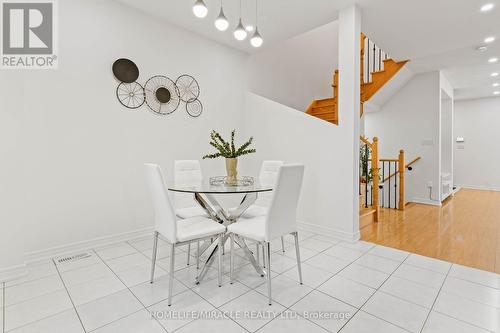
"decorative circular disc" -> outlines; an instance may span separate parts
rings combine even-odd
[[[151,110],[156,113],[162,115],[170,114],[176,110],[180,103],[179,93],[174,82],[166,76],[158,75],[159,76],[154,76],[149,79],[144,86],[146,103]]]
[[[186,103],[186,110],[189,115],[193,117],[197,117],[200,116],[203,110],[203,106],[201,102],[197,99]]]
[[[118,85],[116,92],[116,95],[121,104],[126,107],[132,109],[136,109],[143,105],[145,101],[145,97],[144,88],[140,84],[136,82],[130,83],[125,83],[123,82]]]
[[[198,83],[192,76],[188,75],[182,75],[177,78],[175,83],[178,88],[179,94],[181,100],[187,103],[198,99],[200,93],[200,89]]]
[[[139,70],[135,63],[128,59],[123,58],[116,60],[113,64],[112,68],[114,76],[120,81],[127,83],[132,83],[136,81],[139,76]]]

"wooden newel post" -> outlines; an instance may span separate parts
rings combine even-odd
[[[378,159],[379,161],[378,154],[378,138],[374,136],[372,147],[372,162],[373,196],[373,207],[375,210],[374,222],[379,222],[379,174]]]
[[[405,165],[404,154],[404,150],[400,150],[399,157],[399,200],[398,209],[400,210],[404,210],[405,204],[405,190],[404,185]]]

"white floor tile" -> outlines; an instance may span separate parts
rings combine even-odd
[[[343,260],[352,262],[362,256],[364,252],[357,250],[348,248],[338,245],[335,246],[329,249],[324,252],[323,253]]]
[[[301,248],[299,243],[300,257],[302,262],[316,255],[319,252],[306,248]],[[290,247],[286,247],[286,251],[283,255],[292,259],[296,261],[296,253],[295,246],[293,245],[288,246]]]
[[[282,312],[286,308],[274,301],[271,306],[269,306],[267,297],[253,290],[247,293],[224,305],[220,309],[239,324],[249,331],[254,332],[273,319]],[[244,314],[246,313],[250,313],[260,314],[258,318],[250,318]]]
[[[363,241],[358,241],[356,242],[351,242],[353,243],[347,242],[340,242],[338,245],[343,247],[355,250],[362,251],[364,254],[375,246],[375,244]]]
[[[77,306],[77,311],[86,330],[91,331],[138,311],[142,306],[132,294],[127,289],[119,292],[80,306]]]
[[[258,331],[258,333],[284,333],[297,332],[320,333],[326,333],[327,331],[316,324],[310,321],[305,319],[292,311],[286,311],[281,315],[273,320]]]
[[[129,241],[128,243],[137,250],[140,251],[152,250],[154,242],[154,240],[152,236],[151,237],[143,238],[136,240]],[[168,244],[165,241],[160,238],[158,241],[158,246],[164,246]]]
[[[423,333],[441,333],[445,332],[462,333],[486,333],[490,331],[484,330],[453,318],[444,315],[433,311],[429,316],[422,332]]]
[[[428,314],[430,310],[420,306],[381,292],[377,292],[372,298],[370,298],[362,310],[377,317],[387,321],[395,325],[406,329],[412,332],[419,332],[423,326]]]
[[[55,315],[35,322],[8,332],[10,333],[84,333],[84,330],[73,308],[69,310]]]
[[[31,323],[56,314],[72,308],[71,302],[66,290],[60,290],[53,293],[25,301],[5,308],[5,325],[6,331]]]
[[[185,285],[190,288],[194,287],[196,284],[196,279],[197,275],[202,271],[197,269],[196,270],[196,266],[192,265],[191,266],[187,266],[181,269],[174,272],[174,277]],[[205,282],[212,279],[217,278],[217,269],[209,268],[201,282]]]
[[[459,279],[451,277],[447,277],[443,286],[442,291],[450,293],[484,304],[500,308],[500,290],[464,280]]]
[[[139,266],[147,268],[147,267],[151,267],[151,261],[146,258],[142,253],[136,253],[129,255],[109,260],[106,261],[107,265],[116,273],[122,271],[131,269],[132,267]]]
[[[149,312],[144,309],[130,315],[126,317],[113,322],[102,327],[92,332],[95,333],[165,333],[165,331],[161,325],[155,320],[151,318]]]
[[[500,309],[479,303],[445,292],[441,292],[438,297],[433,310],[449,316],[469,323],[476,326],[492,331],[496,332],[500,330]]]
[[[271,270],[272,272],[280,274],[286,271],[291,268],[296,266],[296,260],[292,259],[281,254],[275,253],[274,252],[271,256]]]
[[[312,292],[290,308],[294,311],[329,331],[336,332],[352,317],[357,310],[355,308],[325,294],[317,291]],[[319,316],[318,310],[324,314],[331,314],[330,318],[324,316]]]
[[[227,319],[199,319],[192,322],[184,326],[175,332],[178,333],[193,333],[206,332],[241,333],[246,333],[247,331],[240,326],[231,319],[225,318]]]
[[[151,276],[151,267],[146,267],[142,266],[136,266],[126,270],[121,271],[116,273],[119,278],[127,287],[131,287],[142,283],[150,280]],[[167,274],[167,272],[157,265],[156,265],[154,274],[155,278],[159,278]]]
[[[229,283],[229,276],[223,275],[223,279],[221,287],[218,286],[218,278],[207,281],[203,281],[198,285],[197,285],[191,289],[214,306],[219,307],[224,304],[236,298],[249,291],[251,289],[236,281],[232,284]]]
[[[415,254],[411,254],[405,261],[405,263],[422,268],[430,270],[443,274],[447,274],[447,273],[451,266],[451,263],[444,261]]]
[[[404,333],[409,332],[383,320],[373,316],[363,311],[358,311],[355,315],[344,327],[341,332],[344,333],[372,333],[376,332],[385,333]]]
[[[189,323],[198,318],[188,315],[191,313],[198,313],[201,311],[212,311],[216,309],[213,306],[198,295],[190,290],[187,291],[174,296],[172,300],[172,305],[168,307],[168,300],[156,304],[148,308],[148,309],[153,317],[157,318],[161,325],[169,332],[171,332]],[[180,315],[177,318],[170,316],[172,313]]]
[[[84,304],[109,295],[113,294],[126,288],[126,287],[116,276],[107,277],[78,284],[69,286],[67,288],[72,300],[76,306]]]
[[[10,281],[5,284],[7,288],[8,287],[31,281],[52,275],[58,275],[55,264],[51,261],[46,261],[41,263],[31,264],[26,266],[27,275],[21,278]]]
[[[351,262],[340,259],[327,255],[321,253],[304,262],[315,267],[329,272],[334,274],[338,272],[344,268],[351,263]]]
[[[430,287],[404,279],[395,276],[391,276],[382,286],[380,290],[384,292],[403,299],[416,304],[423,306],[427,308],[431,308],[437,296],[439,289]]]
[[[166,246],[158,246],[157,251],[157,257],[156,255],[157,260],[165,259],[169,257],[171,252],[170,249],[171,249],[169,245],[164,245]],[[152,258],[152,254],[153,254],[151,249],[147,249],[147,250],[140,252],[142,253],[149,259],[151,260]],[[179,253],[177,254],[184,253],[179,251]],[[193,254],[195,253],[193,250]]]
[[[271,281],[271,289],[272,299],[287,307],[291,306],[293,304],[299,300],[313,290],[313,289],[305,285],[301,285],[295,280],[289,278],[283,275],[275,276]],[[256,290],[265,296],[269,295],[268,294],[267,283],[260,285]]]
[[[480,284],[495,288],[500,289],[500,275],[495,273],[484,271],[477,269],[459,265],[455,264],[454,263],[448,275],[454,277],[461,279]]]
[[[313,288],[317,287],[326,281],[333,276],[333,273],[327,271],[322,269],[317,268],[306,263],[301,263],[302,270],[303,284],[307,285]],[[293,279],[298,282],[299,278],[297,267],[294,267],[283,273],[283,275]]]
[[[403,263],[393,274],[393,276],[399,277],[434,288],[440,289],[442,285],[445,278],[445,275],[432,271],[414,266]]]
[[[93,265],[102,262],[100,258],[92,251],[80,251],[82,252],[74,253],[54,258],[54,262],[56,263],[57,268],[61,273],[80,268]],[[87,253],[90,255],[87,257],[83,257],[74,261],[70,261],[58,263],[58,259],[64,258],[73,255],[81,254],[82,253]]]
[[[116,244],[102,248],[96,249],[95,252],[104,260],[108,260],[132,254],[137,252],[137,250],[129,244],[127,243],[118,243],[120,244]]]
[[[372,248],[369,252],[369,253],[375,255],[389,259],[401,262],[405,260],[409,254],[408,252],[379,245]]]
[[[335,245],[340,243],[341,241],[333,237],[331,237],[329,236],[316,234],[310,237],[313,239],[316,239],[322,241],[331,243]]]
[[[335,244],[329,241],[322,241],[318,239],[313,238],[309,238],[305,240],[300,242],[299,241],[299,246],[320,252],[325,250],[335,245]]]
[[[238,268],[234,270],[233,274],[234,280],[239,282],[252,289],[257,287],[262,284],[266,282],[266,279],[257,273],[253,265],[249,264]],[[229,276],[229,272],[226,272],[226,276]]]
[[[327,294],[353,306],[359,308],[368,300],[375,291],[375,289],[369,287],[358,283],[338,275],[333,277],[317,289]]]
[[[339,275],[365,285],[372,288],[376,289],[380,287],[383,283],[389,276],[388,274],[378,271],[362,266],[356,264],[352,264],[340,272]]]
[[[371,268],[388,274],[392,274],[397,268],[401,264],[400,262],[370,254],[365,254],[355,262],[355,263],[365,267]]]
[[[50,276],[27,282],[17,285],[5,288],[5,306],[9,306],[18,303],[63,289],[64,289],[64,286],[59,276],[60,275],[50,275]]]
[[[152,305],[160,302],[168,298],[169,279],[170,278],[166,275],[156,279],[152,285],[149,281],[140,284],[135,286],[130,289],[132,293],[136,296],[145,307],[148,307]],[[172,291],[174,295],[186,291],[187,287],[178,280],[174,278]]]
[[[98,279],[109,277],[113,277],[114,273],[102,262],[86,267],[76,269],[66,272],[61,273],[62,278],[66,286],[69,286],[82,283],[87,282]]]

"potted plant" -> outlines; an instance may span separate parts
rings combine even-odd
[[[242,145],[236,149],[234,142],[235,134],[235,129],[231,133],[231,138],[230,142],[223,139],[219,133],[214,130],[213,129],[210,135],[212,140],[208,143],[217,150],[217,152],[203,156],[203,159],[213,159],[221,157],[225,158],[226,165],[227,179],[228,184],[237,184],[237,158],[241,156],[256,152],[256,150],[252,148],[249,148],[253,141],[253,137],[251,137]]]

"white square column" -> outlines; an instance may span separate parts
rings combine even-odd
[[[345,177],[350,182],[351,186],[347,189],[345,195],[352,199],[352,206],[348,210],[353,213],[348,215],[346,221],[342,221],[342,228],[345,235],[354,240],[359,239],[359,155],[360,117],[360,61],[361,11],[357,6],[352,6],[340,11],[339,18],[339,78],[338,101],[339,125],[340,129],[345,133],[348,140],[347,142],[337,143],[347,146],[339,163],[348,163],[347,174],[338,176]]]

